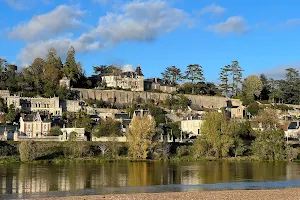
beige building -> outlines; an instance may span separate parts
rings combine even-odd
[[[124,67],[119,74],[106,74],[102,76],[102,83],[108,87],[116,88],[129,89],[132,91],[144,91],[144,76],[140,67],[141,66],[137,66],[136,70],[130,69],[126,69],[126,72]]]
[[[191,136],[197,136],[201,134],[200,128],[203,123],[203,119],[202,121],[201,116],[197,115],[198,116],[189,116],[185,118],[185,119],[181,121],[181,131],[184,132],[188,133]]]
[[[16,109],[25,110],[25,111],[34,112],[39,112],[45,114],[51,114],[55,116],[61,116],[62,114],[62,109],[60,106],[60,102],[58,97],[49,98],[35,97],[36,98],[25,97],[15,96],[17,95],[13,96],[9,96],[5,97],[6,102],[7,106],[14,105]]]
[[[37,113],[33,114],[29,114],[25,116],[21,116],[20,119],[20,126],[19,133],[20,131],[21,135],[24,135],[28,137],[40,137],[48,135],[50,133],[51,125],[51,120],[48,118],[46,118],[42,119],[38,111]]]

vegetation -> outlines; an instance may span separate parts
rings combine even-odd
[[[23,141],[25,142],[21,142],[20,146],[19,144],[19,148],[20,160],[23,162],[29,162],[34,160],[38,157],[37,152],[38,154],[37,148],[37,144],[35,142],[31,141]]]
[[[63,134],[63,132],[62,132],[60,127],[59,126],[55,126],[51,128],[50,131],[50,136],[58,136]]]
[[[111,137],[122,136],[121,123],[121,122],[112,119],[108,119],[106,120],[102,120],[100,124],[95,127],[93,131],[93,136],[98,137],[103,137],[103,136],[107,137]]]
[[[137,116],[133,118],[131,123],[126,134],[127,136],[129,152],[129,156],[132,158],[139,159],[146,159],[150,148],[153,143],[153,137],[155,134],[155,121],[150,116],[146,115],[142,116]]]

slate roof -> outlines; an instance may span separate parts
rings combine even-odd
[[[130,119],[130,118],[129,114],[125,113],[119,113],[115,114],[115,119],[122,119],[120,118],[125,119]]]

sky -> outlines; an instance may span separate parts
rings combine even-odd
[[[253,74],[264,73],[268,76],[276,78],[283,76],[285,68],[292,67],[300,69],[300,56],[299,52],[300,40],[300,16],[299,11],[300,1],[294,0],[289,1],[277,0],[217,0],[213,1],[205,0],[81,0],[0,0],[0,56],[19,66],[29,65],[37,57],[44,58],[48,50],[52,47],[56,49],[59,55],[64,59],[68,50],[72,45],[76,50],[76,60],[81,62],[87,75],[92,75],[94,66],[106,64],[123,65],[130,64],[134,66],[140,65],[146,78],[159,77],[166,67],[175,65],[184,71],[187,65],[196,63],[202,66],[207,81],[216,81],[221,68],[237,59],[244,70],[244,77]]]

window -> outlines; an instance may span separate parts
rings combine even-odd
[[[30,132],[31,128],[30,124],[28,124],[27,128]]]
[[[45,123],[44,127],[44,131],[47,131],[47,125]]]

